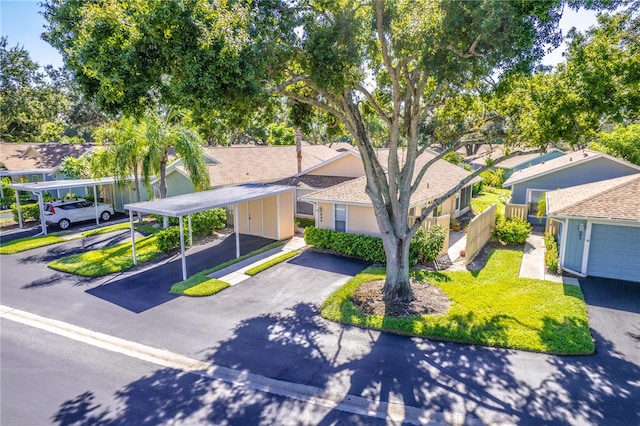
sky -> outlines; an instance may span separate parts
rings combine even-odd
[[[40,14],[41,8],[39,4],[41,0],[0,0],[0,35],[8,37],[8,46],[13,47],[19,44],[29,51],[31,58],[41,66],[52,65],[57,68],[62,66],[63,62],[59,53],[40,37],[45,25],[44,17]],[[565,35],[570,28],[575,27],[579,30],[583,31],[596,24],[595,12],[583,11],[577,12],[567,9],[564,13],[560,25]],[[564,49],[564,45],[546,56],[542,62],[546,65],[556,65],[563,61],[562,53]]]

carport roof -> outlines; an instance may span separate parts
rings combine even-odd
[[[105,184],[111,184],[115,183],[115,179],[112,177],[105,177],[98,179],[84,179],[62,180],[58,180],[27,183],[16,183],[8,185],[9,187],[20,190],[26,191],[37,192],[69,188],[92,186],[95,186]]]
[[[295,190],[295,187],[280,185],[243,184],[245,185],[231,186],[205,191],[176,196],[158,200],[127,204],[124,205],[124,209],[139,212],[157,214],[165,216],[176,217],[184,216],[190,214],[253,200],[263,198],[285,192]]]

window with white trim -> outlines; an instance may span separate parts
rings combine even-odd
[[[334,211],[334,227],[335,231],[346,232],[347,208],[346,204],[335,204]]]

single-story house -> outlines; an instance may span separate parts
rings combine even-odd
[[[514,172],[503,184],[503,188],[510,188],[512,192],[509,204],[526,205],[530,217],[535,215],[537,211],[538,201],[545,192],[557,189],[561,189],[594,182],[640,173],[640,167],[625,160],[602,153],[588,150],[583,150],[569,153],[551,160]]]
[[[315,205],[316,227],[339,231],[362,234],[375,235],[380,234],[372,203],[365,191],[366,185],[366,176],[358,178],[321,190],[303,196],[301,200]],[[419,215],[423,207],[430,205],[434,200],[453,188],[463,179],[471,175],[467,171],[444,160],[440,160],[431,165],[422,180],[420,186],[412,198],[409,215]],[[434,213],[440,216],[449,214],[453,217],[457,217],[469,211],[472,197],[472,185],[481,179],[477,178],[470,182],[457,193],[444,202]],[[416,170],[435,156],[431,153],[425,152],[418,159],[416,163]],[[387,164],[388,150],[379,150],[378,155],[382,165]]]
[[[525,153],[507,159],[495,165],[495,168],[501,168],[504,172],[504,177],[508,178],[516,171],[524,169],[565,155],[564,151],[554,148],[542,153],[534,153],[526,152],[531,150],[525,150]],[[464,161],[469,164],[476,170],[487,165],[487,162],[492,162],[505,155],[501,145],[483,145],[475,155],[466,157]]]
[[[546,193],[547,214],[549,219],[558,223],[559,263],[565,271],[581,276],[593,276],[640,282],[640,173],[552,191]]]
[[[55,180],[59,178],[56,173],[66,157],[79,157],[91,151],[95,145],[88,144],[32,143],[28,144],[0,142],[0,164],[4,167],[0,167],[0,176],[9,178],[12,183],[25,182],[39,182]]]

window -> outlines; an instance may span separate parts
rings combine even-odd
[[[472,195],[472,186],[468,186],[463,188],[462,188],[461,192],[460,205],[460,209],[464,209],[470,206]]]
[[[306,202],[301,201],[297,201],[296,206],[296,210],[297,214],[306,215],[312,216],[313,214],[314,209],[313,208],[313,204]]]
[[[347,208],[345,204],[336,204],[335,206],[334,223],[334,227],[335,231],[346,232]]]

